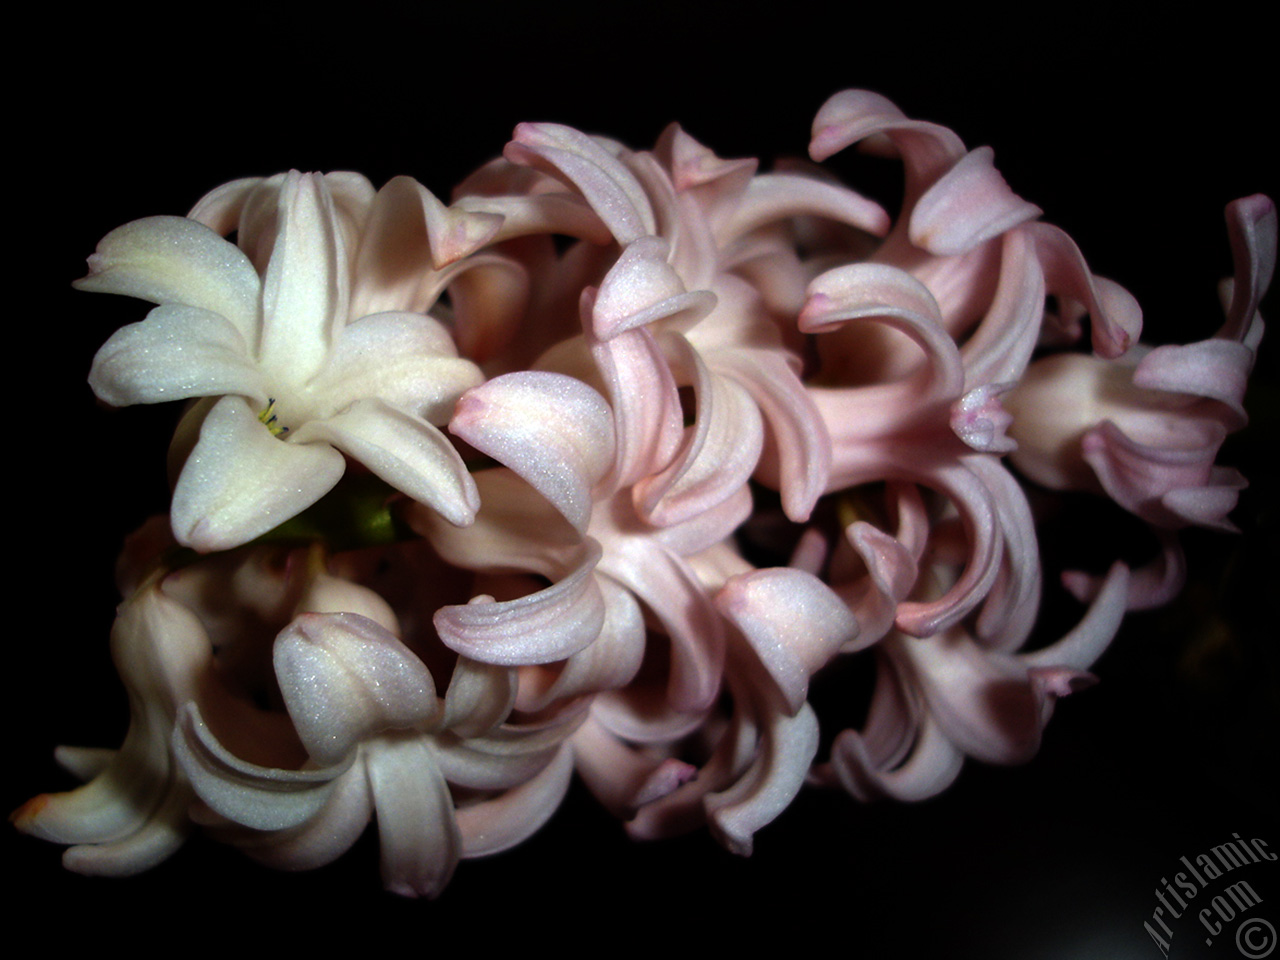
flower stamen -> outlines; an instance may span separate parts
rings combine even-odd
[[[276,401],[273,397],[268,399],[268,406],[258,413],[258,418],[276,438],[282,438],[291,428],[278,422],[278,415],[273,411]]]

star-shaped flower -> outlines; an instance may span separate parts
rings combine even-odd
[[[459,394],[483,380],[477,367],[459,356],[448,330],[427,315],[393,310],[350,318],[352,267],[368,256],[375,234],[363,234],[353,249],[325,177],[292,173],[285,177],[278,194],[273,242],[261,276],[244,252],[199,222],[179,217],[154,217],[129,223],[107,235],[90,261],[90,274],[76,285],[81,289],[130,295],[159,304],[144,320],[118,330],[96,355],[89,382],[100,399],[115,406],[203,397],[183,422],[174,446],[190,445],[172,498],[171,520],[178,542],[202,551],[227,549],[247,542],[315,503],[339,481],[349,456],[407,495],[434,508],[452,523],[469,524],[478,506],[476,490],[457,451],[434,424],[447,422]]]

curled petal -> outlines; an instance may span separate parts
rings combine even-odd
[[[666,699],[671,707],[684,714],[696,714],[709,709],[719,691],[725,655],[725,633],[722,620],[694,573],[681,558],[642,540],[621,543],[603,558],[601,570],[627,587],[650,608],[662,623],[671,641],[671,662]]]
[[[273,650],[273,663],[283,698],[302,742],[313,759],[322,764],[338,763],[360,741],[383,729],[411,727],[432,722],[439,712],[433,680],[425,665],[386,628],[356,613],[309,613],[296,618],[277,638]]]
[[[465,394],[458,404],[449,430],[469,444],[511,468],[550,501],[580,533],[584,533],[592,511],[592,490],[614,463],[614,437],[612,411],[598,392],[573,377],[549,372],[529,371],[501,376]]]
[[[208,633],[187,607],[167,597],[153,581],[122,604],[110,634],[113,658],[130,696],[130,725],[123,744],[86,784],[68,792],[35,796],[11,816],[18,830],[55,842],[69,844],[122,844],[96,853],[79,852],[71,858],[92,873],[128,874],[142,870],[177,848],[185,829],[184,807],[191,794],[170,756],[169,734],[180,706],[194,697],[197,680],[212,655]],[[173,842],[158,843],[164,834]]]
[[[1153,609],[1171,602],[1180,592],[1186,581],[1187,569],[1186,557],[1175,532],[1170,531],[1157,531],[1161,542],[1161,552],[1151,563],[1132,571],[1129,577],[1129,589],[1126,607],[1129,611]],[[1080,571],[1065,571],[1062,576],[1063,585],[1082,603],[1090,603],[1099,593],[1107,581],[1103,578],[1089,575]]]
[[[560,581],[545,589],[513,601],[495,602],[491,598],[477,597],[470,604],[445,606],[436,613],[434,622],[442,641],[460,654],[484,663],[507,665],[546,663],[564,659],[583,649],[599,635],[605,620],[605,605],[594,575],[594,569],[601,556],[600,544],[587,538],[578,566]]]
[[[961,348],[961,354],[966,371],[966,385],[971,388],[998,382],[1015,381],[1022,376],[1037,344],[1044,316],[1045,294],[1045,277],[1028,231],[1014,230],[1005,235],[1001,248],[999,279],[992,302],[981,322]]]
[[[642,236],[657,233],[652,210],[641,186],[621,162],[596,140],[566,126],[549,123],[520,123],[515,130],[513,139],[504,150],[504,156],[513,163],[534,167],[559,179],[580,191],[592,208],[608,226],[618,242],[625,245]]]
[[[813,123],[810,155],[817,161],[824,160],[850,145],[880,135],[886,136],[903,158],[913,190],[923,190],[939,178],[965,155],[964,144],[952,131],[936,124],[909,119],[891,102],[879,94],[862,90],[848,90],[834,95],[820,108]]]
[[[677,452],[683,432],[682,411],[676,384],[667,361],[651,333],[644,329],[635,329],[592,344],[591,352],[600,369],[614,413],[615,437],[615,461],[610,486],[623,487],[666,467]]]
[[[519,690],[518,708],[527,712],[538,712],[554,702],[598,691],[622,688],[635,677],[642,664],[646,633],[643,614],[633,596],[608,577],[599,577],[598,583],[606,602],[606,619],[599,636],[586,648],[570,657],[547,686],[538,686],[528,677],[523,678]]]
[[[1141,309],[1133,296],[1113,281],[1094,276],[1089,270],[1078,247],[1064,231],[1048,224],[1038,223],[1026,228],[1033,232],[1037,253],[1044,269],[1047,292],[1066,297],[1082,305],[1091,315],[1093,349],[1098,355],[1109,358],[1119,357],[1137,342],[1142,323]]]
[[[468,859],[502,852],[521,843],[544,825],[556,810],[568,789],[574,768],[572,751],[566,744],[540,772],[525,783],[493,799],[470,805],[457,811],[456,819],[462,843],[461,856]]]
[[[939,487],[954,498],[966,530],[970,554],[964,571],[948,592],[938,601],[910,601],[900,604],[896,620],[897,628],[914,637],[929,636],[954,624],[978,605],[986,597],[999,572],[1003,543],[998,509],[994,499],[998,494],[966,464],[943,464],[932,475]]]
[[[1231,531],[1235,529],[1227,518],[1246,482],[1236,471],[1213,467],[1213,461],[1227,430],[1215,421],[1184,421],[1180,444],[1161,445],[1133,440],[1111,421],[1104,421],[1080,440],[1083,458],[1093,469],[1107,494],[1122,506],[1156,526],[1173,528],[1191,523]]]
[[[936,255],[949,256],[963,254],[978,245],[1040,215],[1042,210],[1015,195],[992,164],[994,153],[989,146],[968,153],[931,187],[917,202],[910,216],[909,235],[912,243]]]
[[[192,802],[190,788],[184,783],[176,780],[171,782],[159,805],[152,811],[147,821],[131,834],[113,842],[84,844],[68,848],[63,855],[63,865],[67,870],[85,875],[114,877],[131,876],[156,866],[178,850],[190,830],[189,809]]]
[[[669,250],[667,243],[660,238],[645,236],[629,244],[601,283],[591,309],[593,332],[598,339],[607,340],[624,331],[664,320],[684,325],[691,324],[711,312],[715,305],[715,295],[705,290],[687,292],[679,276],[667,262]]]
[[[764,416],[773,446],[777,451],[777,471],[784,512],[794,522],[801,523],[807,519],[826,486],[830,471],[832,454],[829,433],[812,398],[792,368],[790,358],[780,352],[757,350],[724,350],[718,352],[715,362],[716,370],[731,378],[747,391]]]
[[[795,716],[805,702],[810,677],[836,653],[853,642],[859,633],[859,626],[848,608],[834,592],[814,576],[789,568],[774,568],[732,577],[716,597],[716,605],[738,627],[782,693],[791,716]]]
[[[90,274],[75,283],[76,289],[127,295],[159,304],[178,303],[207,310],[227,319],[251,348],[257,346],[261,282],[250,260],[237,248],[197,221],[171,216],[160,216],[134,221],[107,234],[89,260]]]
[[[696,398],[696,419],[684,447],[668,468],[635,484],[636,509],[645,520],[658,526],[674,525],[705,512],[730,499],[746,483],[757,466],[763,445],[763,422],[751,395],[738,383],[709,369],[686,339],[673,333],[664,339],[682,367],[691,374]]]
[[[927,361],[917,375],[920,382],[913,387],[916,407],[926,406],[930,399],[958,397],[964,388],[964,372],[959,353],[954,341],[942,325],[939,308],[928,288],[906,272],[884,264],[857,263],[827,271],[810,285],[809,298],[799,318],[800,329],[805,332],[820,332],[834,328],[851,320],[876,320],[904,333],[917,343],[926,355]]]
[[[317,814],[327,801],[335,782],[350,766],[354,753],[338,766],[312,770],[291,771],[263,767],[240,760],[224,748],[207,728],[196,705],[192,702],[183,713],[173,733],[174,754],[199,798],[217,813],[236,823],[258,830],[286,830],[302,824]]]
[[[806,702],[793,717],[780,712],[771,712],[761,730],[761,741],[753,763],[731,788],[706,797],[704,802],[712,830],[726,849],[747,857],[752,851],[754,833],[775,819],[790,803],[803,785],[811,762],[818,749],[818,722],[816,716]]]
[[[1044,727],[1050,716],[1054,697],[1076,690],[1093,679],[1078,671],[1067,669],[1037,674],[1037,668],[1029,669],[1012,656],[985,651],[964,635],[945,635],[928,640],[903,643],[902,649],[919,678],[928,710],[937,720],[948,739],[966,754],[987,762],[1007,764],[1026,762],[1037,752]]]
[[[745,195],[729,223],[727,233],[731,236],[741,236],[767,224],[780,220],[815,215],[850,225],[876,236],[884,236],[890,228],[890,217],[879,205],[847,188],[810,177],[791,174],[774,173],[757,175],[750,181]]]
[[[236,838],[236,843],[252,858],[276,869],[297,870],[314,869],[332,862],[347,851],[363,833],[373,813],[373,805],[362,758],[346,774],[334,780],[328,797],[318,812],[294,828],[268,832],[257,832]]]
[[[1244,394],[1255,357],[1254,350],[1241,343],[1223,339],[1211,339],[1183,346],[1175,345],[1159,346],[1146,353],[1133,371],[1133,385],[1140,388],[1203,397],[1218,401],[1228,407],[1219,416],[1228,432],[1240,429],[1247,421],[1244,405]]]
[[[479,737],[506,720],[516,702],[517,680],[515,672],[511,669],[458,657],[445,698],[443,726],[463,738]]]
[[[842,786],[854,797],[866,801],[887,797],[901,801],[914,802],[934,796],[946,789],[957,777],[963,765],[964,755],[944,734],[939,724],[926,713],[922,718],[913,750],[902,764],[889,768],[877,763],[867,748],[866,742],[856,731],[847,730],[838,735],[832,746],[831,771]]]
[[[1044,667],[1063,666],[1079,671],[1087,670],[1102,653],[1115,636],[1126,609],[1129,589],[1129,570],[1124,564],[1117,562],[1112,567],[1093,600],[1086,615],[1076,627],[1057,642],[1040,650],[1020,657],[1021,662],[1030,667]]]
[[[867,577],[849,597],[849,605],[855,614],[863,642],[860,646],[875,642],[884,636],[893,625],[898,605],[915,585],[918,573],[916,559],[900,541],[865,522],[856,522],[848,528],[845,535],[867,568]]]
[[[1234,265],[1233,295],[1228,309],[1226,322],[1216,337],[1248,344],[1257,313],[1258,304],[1271,283],[1277,259],[1277,215],[1274,203],[1264,195],[1255,195],[1232,202],[1225,210]]]

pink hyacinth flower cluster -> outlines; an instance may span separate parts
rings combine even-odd
[[[232,182],[209,193],[186,217],[151,217],[116,229],[101,242],[80,288],[146,299],[155,309],[112,336],[96,356],[89,383],[108,405],[187,401],[171,445],[171,509],[130,538],[118,569],[123,601],[110,640],[132,715],[119,751],[60,748],[58,757],[85,785],[33,799],[14,815],[20,830],[66,845],[65,865],[89,874],[133,874],[168,857],[195,826],[272,866],[300,870],[334,861],[375,821],[386,887],[404,895],[437,896],[461,860],[504,850],[532,834],[556,811],[574,775],[639,839],[703,828],[741,854],[806,784],[839,786],[858,798],[929,798],[952,783],[966,758],[1016,764],[1034,755],[1056,700],[1082,687],[1128,610],[1167,602],[1181,585],[1180,527],[1225,528],[1243,478],[1215,462],[1224,436],[1244,425],[1243,393],[1263,327],[1257,310],[1276,261],[1276,209],[1259,195],[1226,208],[1235,268],[1222,329],[1202,343],[1146,347],[1135,298],[1090,270],[1075,243],[1005,184],[988,148],[968,149],[950,129],[908,118],[879,94],[846,90],[820,108],[807,163],[762,173],[754,160],[723,160],[675,125],[643,152],[557,124],[520,124],[504,151],[442,200],[406,176],[377,189],[358,173],[288,174]],[[1152,527],[1160,558],[1136,570],[1103,554],[1096,575],[1072,571],[1064,580],[1083,605],[1077,626],[1029,651],[1044,584],[1030,488],[1096,493]],[[826,731],[808,696],[816,673],[856,657],[875,662],[876,683],[861,727]],[[905,188],[896,216],[840,183],[817,164],[853,146],[901,161]]]

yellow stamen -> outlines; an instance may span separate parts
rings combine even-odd
[[[269,398],[268,406],[258,414],[258,419],[266,426],[273,436],[282,437],[289,432],[289,427],[279,423],[276,413],[274,412],[275,398]]]

